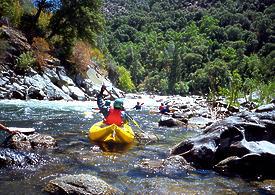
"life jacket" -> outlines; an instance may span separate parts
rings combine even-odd
[[[159,110],[161,111],[166,108],[163,106],[159,106]]]
[[[104,123],[108,125],[115,124],[119,126],[122,126],[123,124],[123,120],[121,114],[121,110],[119,109],[110,108],[108,116],[105,118]]]

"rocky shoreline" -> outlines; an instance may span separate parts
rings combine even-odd
[[[94,100],[95,94],[99,91],[102,84],[111,86],[112,84],[105,75],[101,73],[96,63],[91,61],[87,75],[85,77],[78,74],[70,75],[61,63],[60,60],[50,55],[44,60],[45,64],[39,71],[30,67],[23,71],[19,69],[16,65],[19,55],[28,52],[33,52],[34,48],[28,42],[26,37],[20,32],[10,27],[4,26],[0,26],[0,35],[5,38],[7,46],[9,45],[5,52],[0,54],[0,99],[18,99],[25,100],[29,99],[48,100],[78,100],[82,101],[89,100]]]

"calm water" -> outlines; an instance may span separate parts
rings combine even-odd
[[[96,107],[95,102],[69,102],[29,101],[7,100],[0,102],[0,121],[8,126],[27,127],[31,127],[35,128],[37,132],[53,136],[57,141],[58,146],[57,149],[40,152],[45,160],[41,165],[33,167],[21,168],[16,167],[0,169],[0,194],[46,194],[42,190],[49,180],[65,174],[77,174],[84,173],[96,176],[104,180],[108,183],[120,189],[127,194],[233,194],[237,193],[254,194],[258,194],[258,191],[242,180],[238,178],[228,178],[220,176],[213,172],[205,170],[199,170],[188,174],[177,172],[174,174],[149,174],[141,171],[134,166],[144,159],[162,159],[168,156],[171,147],[180,141],[198,133],[194,130],[187,130],[183,128],[170,128],[158,127],[159,115],[149,115],[146,110],[140,112],[130,111],[131,115],[138,121],[144,131],[153,132],[163,139],[156,143],[152,143],[140,145],[133,145],[128,148],[122,148],[115,152],[104,152],[94,149],[96,145],[88,141],[87,132],[91,125],[101,119],[101,114],[94,112],[89,117],[85,117],[84,112],[91,111]],[[3,139],[3,132],[0,139]],[[134,130],[138,131],[135,127]]]

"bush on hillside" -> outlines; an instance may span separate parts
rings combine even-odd
[[[122,66],[119,66],[117,70],[119,74],[119,78],[118,85],[121,89],[127,91],[125,92],[130,92],[134,90],[135,87],[131,79],[131,76],[129,71]]]
[[[36,59],[36,62],[37,68],[41,70],[42,69],[47,65],[47,59],[51,59],[51,56],[47,53],[51,50],[50,49],[48,42],[43,38],[39,37],[35,37],[33,40],[32,46],[34,49],[34,55]]]
[[[70,60],[73,65],[73,71],[74,71],[81,74],[82,76],[86,76],[86,74],[89,68],[89,66],[91,62],[91,57],[90,46],[89,44],[82,41],[78,41],[73,48],[72,55],[71,53]]]
[[[34,64],[36,60],[34,57],[33,53],[29,51],[23,53],[17,58],[16,63],[16,67],[19,69],[24,71],[31,67],[33,67]]]

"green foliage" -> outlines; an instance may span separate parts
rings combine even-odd
[[[21,18],[23,14],[23,9],[21,5],[19,0],[1,0],[0,9],[0,17],[7,17],[11,23],[12,24],[15,26],[17,26],[20,22]]]
[[[238,105],[237,100],[241,95],[242,85],[242,80],[240,75],[237,70],[234,70],[232,74],[228,77],[230,78],[229,85],[228,87],[221,87],[219,88],[219,92],[220,94],[225,96],[226,97],[228,102],[228,106],[234,105]]]
[[[259,103],[262,104],[270,103],[271,100],[274,99],[275,95],[275,82],[273,81],[271,81],[267,83],[262,83],[262,85],[260,85],[258,89],[259,95],[260,96],[259,99]]]
[[[76,40],[82,40],[87,42],[93,45],[95,44],[96,34],[103,30],[104,19],[101,13],[101,0],[89,0],[91,1],[83,0],[80,1],[76,0],[65,0],[61,1],[61,5],[57,11],[56,11],[51,19],[50,25],[51,29],[51,34],[49,35],[49,39],[55,35],[61,36],[63,40],[63,47],[67,47],[65,53],[69,54],[73,45]]]
[[[131,79],[131,77],[130,72],[126,70],[123,66],[118,66],[117,70],[119,75],[118,84],[118,85],[121,89],[126,91],[129,92],[133,91],[135,87]]]
[[[27,52],[25,52],[20,55],[16,61],[16,65],[19,69],[23,70],[27,70],[28,68],[33,67],[34,64],[36,60],[33,56],[33,53],[29,51]]]
[[[181,82],[176,83],[175,86],[175,93],[180,95],[184,95],[188,94],[189,90],[189,86],[187,82],[179,81]]]
[[[133,90],[136,85],[138,90],[154,91],[162,94],[210,93],[215,97],[219,88],[229,97],[229,101],[234,104],[235,99],[243,94],[249,95],[256,91],[261,92],[257,86],[267,86],[274,80],[275,68],[275,46],[274,42],[275,32],[275,5],[269,1],[252,0],[234,1],[197,1],[195,6],[185,1],[156,0],[146,1],[119,0],[105,1],[103,10],[101,0],[64,0],[60,1],[50,0],[14,0],[2,0],[0,6],[0,16],[8,17],[12,24],[17,25],[21,20],[20,27],[25,31],[29,41],[33,42],[34,37],[46,38],[56,50],[52,52],[61,58],[65,63],[70,59],[73,65],[78,64],[83,68],[84,73],[91,56],[95,58],[103,64],[109,64],[108,60],[121,65],[118,69],[124,77],[119,84],[129,91]],[[88,43],[94,48],[99,48],[99,51],[94,50],[92,55],[89,50],[83,50],[84,46],[77,49],[77,41]],[[111,67],[108,75],[116,75],[116,67]],[[35,54],[36,58],[41,57],[38,61],[43,62],[44,56]],[[105,13],[106,23],[103,15],[101,10]],[[258,84],[253,87],[253,82]],[[265,92],[265,87],[261,90]]]
[[[252,1],[248,0],[240,1],[196,1],[196,9],[184,1],[171,1],[167,0],[153,1],[143,1],[142,5],[136,6],[137,1],[129,1],[115,0],[116,4],[123,7],[127,10],[121,14],[117,13],[109,17],[107,21],[108,44],[106,44],[114,60],[128,69],[132,75],[138,75],[133,77],[134,83],[147,90],[169,93],[177,93],[180,83],[189,83],[190,91],[194,93],[203,93],[211,91],[216,96],[218,87],[224,87],[229,86],[229,80],[234,77],[228,73],[237,70],[242,82],[248,78],[256,79],[263,78],[265,82],[269,81],[274,73],[274,58],[268,55],[274,50],[274,45],[271,40],[274,40],[274,5],[268,1]],[[163,90],[156,81],[166,78],[168,85],[167,91]]]

